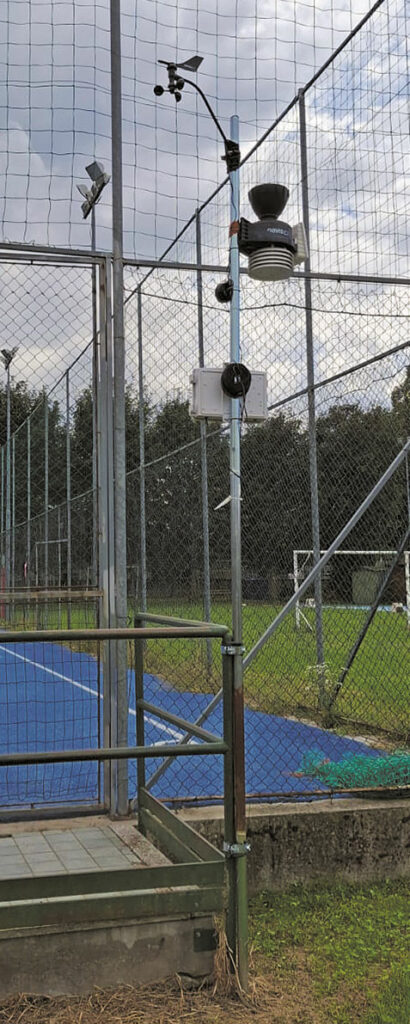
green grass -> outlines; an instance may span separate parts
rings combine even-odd
[[[282,991],[291,991],[295,984],[313,1009],[294,1019],[335,1024],[350,1024],[357,1021],[366,1024],[407,1024],[410,1019],[409,916],[409,884],[399,880],[364,886],[338,885],[331,888],[305,888],[297,886],[284,893],[265,893],[254,899],[251,908],[251,939],[258,973],[265,970],[275,977],[275,986]]]
[[[336,714],[335,724],[344,730],[392,733],[396,743],[404,744],[407,740],[410,716],[410,634],[405,616],[378,611],[334,706]],[[314,634],[304,625],[296,631],[294,615],[289,615],[252,664],[245,676],[245,697],[249,705],[269,713],[290,714],[321,722]],[[212,671],[210,675],[205,671],[205,643],[187,640],[147,643],[146,668],[180,689],[216,691],[221,684],[221,660],[218,640],[212,643]],[[358,610],[326,608],[324,614],[326,676],[325,685],[327,693],[331,693],[366,617],[366,613]],[[245,647],[248,652],[281,609],[271,603],[245,603],[243,610],[243,628]],[[199,603],[170,599],[150,602],[150,611],[187,618],[203,619],[202,607]],[[95,606],[76,603],[72,606],[71,627],[86,628],[95,624]],[[230,625],[230,605],[226,602],[212,605],[212,621]],[[55,629],[59,622],[58,604],[48,607],[48,626]],[[63,605],[60,610],[62,628],[67,628],[67,612]],[[35,615],[26,618],[26,628],[36,627]],[[23,625],[22,609],[16,608],[15,621]],[[314,611],[310,609],[305,611],[309,623],[314,626]]]
[[[339,718],[369,729],[389,731],[405,743],[410,716],[410,637],[406,617],[378,611],[336,702],[335,709]],[[261,651],[245,675],[245,690],[247,703],[268,712],[288,713],[320,719],[314,633],[305,626],[296,631],[294,615],[290,615]],[[326,670],[326,690],[331,693],[367,615],[363,611],[347,609],[324,609],[324,626]],[[182,688],[204,688],[203,649],[189,641],[180,641],[167,650],[152,642],[148,647],[148,663],[151,671],[156,672]],[[243,609],[243,628],[245,647],[248,652],[262,634],[280,609],[270,604],[248,602]],[[155,601],[150,606],[150,611],[166,614],[178,614],[184,617],[203,618],[199,603]],[[214,604],[212,611],[212,621],[229,624],[229,604]],[[220,683],[220,661],[218,645],[214,644],[214,669],[213,688]],[[307,618],[314,626],[314,610],[307,610]]]

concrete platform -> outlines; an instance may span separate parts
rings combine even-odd
[[[177,974],[201,978],[211,973],[216,942],[214,914],[221,913],[225,904],[224,857],[209,843],[145,793],[146,836],[139,833],[136,818],[119,821],[96,817],[0,825],[0,998],[22,991],[34,994],[72,994],[91,991],[94,986],[143,983]]]
[[[139,832],[136,821],[114,822],[100,816],[62,821],[4,824],[0,824],[0,879],[12,879],[83,872],[159,866],[169,864],[168,858]]]

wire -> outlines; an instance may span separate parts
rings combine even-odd
[[[410,346],[410,340],[405,342],[357,364],[347,369],[313,384],[311,388],[306,387],[297,391],[290,395],[268,406],[268,410],[272,411],[285,405],[294,400],[307,394],[312,390],[315,391],[348,375],[391,356],[400,351],[404,350]]]

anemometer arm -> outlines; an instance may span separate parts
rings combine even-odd
[[[240,151],[238,143],[227,138],[206,96],[200,87],[192,80],[184,79],[185,83],[193,87],[199,93],[209,112],[218,130],[224,141],[225,150],[225,154],[223,158],[226,162],[228,172],[234,171],[239,167],[240,161]]]
[[[176,103],[182,99],[181,91],[186,83],[195,89],[201,97],[216,126],[219,133],[224,140],[225,153],[223,159],[226,161],[228,173],[238,169],[240,162],[240,151],[238,143],[227,138],[206,96],[200,87],[193,81],[179,75],[177,72],[178,65],[174,62],[167,63],[163,60],[158,63],[166,63],[169,81],[168,90],[175,97]],[[155,95],[159,96],[163,94],[165,90],[162,86],[157,85],[154,88]],[[185,66],[188,67],[188,61]],[[184,64],[179,66],[183,68]],[[194,67],[190,70],[196,70]]]

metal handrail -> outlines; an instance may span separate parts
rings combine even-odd
[[[150,639],[213,638],[224,638],[227,632],[227,627],[213,624],[194,623],[193,625],[172,626],[155,628],[102,628],[80,629],[30,630],[19,631],[15,630],[5,630],[1,637],[10,642],[16,643],[69,641],[116,640]]]

